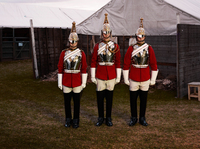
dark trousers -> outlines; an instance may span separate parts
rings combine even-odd
[[[138,91],[130,91],[130,100],[131,116],[133,117],[137,117],[137,99],[139,95],[140,101],[140,117],[145,117],[146,109],[147,99],[148,91],[136,90]]]
[[[75,93],[71,92],[69,93],[64,93],[64,99],[65,113],[66,119],[68,118],[72,118],[71,109],[71,99],[73,96],[74,108],[74,112],[73,119],[79,119],[80,109],[80,93]]]
[[[105,90],[101,91],[96,91],[97,99],[98,113],[99,117],[105,118],[104,117],[104,98],[106,98],[106,118],[111,117],[112,107],[113,95],[113,91]]]

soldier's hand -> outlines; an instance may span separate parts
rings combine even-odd
[[[96,84],[97,84],[96,78],[91,78],[91,81]]]
[[[155,85],[155,81],[154,80],[150,80],[150,85],[153,85],[151,86]]]
[[[58,89],[59,87],[62,91],[62,85],[58,85]]]
[[[82,83],[82,87],[83,89],[87,86],[86,85],[85,83]]]
[[[62,74],[58,74],[58,89],[59,87],[62,91],[62,76],[63,78]]]
[[[124,83],[129,86],[130,84],[131,83],[127,80],[124,80]]]
[[[120,78],[116,78],[115,84],[116,84],[120,82]]]

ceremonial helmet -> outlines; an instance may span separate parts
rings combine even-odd
[[[140,26],[137,30],[135,36],[138,37],[137,36],[141,38],[144,37],[145,37],[145,29],[143,27],[143,18],[139,19],[141,20],[140,25]],[[136,38],[136,39],[137,39],[138,38]]]
[[[101,31],[102,31],[102,34],[109,34],[110,33],[111,35],[112,31],[110,27],[110,25],[108,21],[108,16],[107,18],[108,14],[106,13],[105,12],[105,17],[103,27]]]
[[[73,22],[72,25],[71,32],[68,39],[70,43],[74,43],[78,41],[79,40],[78,36],[76,32],[76,28],[75,24],[77,23]]]

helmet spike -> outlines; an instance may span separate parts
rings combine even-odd
[[[75,27],[76,23],[74,21],[72,24],[71,32],[68,39],[69,39],[70,42],[74,41],[78,41],[79,40],[78,36],[76,32],[76,25]]]
[[[140,27],[143,28],[143,18],[140,18],[141,22],[140,23]]]
[[[107,23],[109,24],[107,16],[109,15],[106,13],[105,14],[104,24]]]
[[[76,26],[75,20],[72,24],[71,33],[74,32],[76,32],[76,28],[75,24]]]
[[[136,36],[140,37],[141,39],[144,35],[145,37],[145,29],[143,27],[143,18],[140,18],[140,25],[138,29],[136,31]]]

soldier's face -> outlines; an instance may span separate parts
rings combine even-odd
[[[109,41],[110,39],[110,33],[104,34],[103,32],[103,40],[105,41]]]
[[[137,40],[139,44],[140,43],[144,42],[145,38],[145,37],[140,38],[140,37],[137,36]]]
[[[76,49],[78,42],[70,42],[70,48],[72,49]]]

